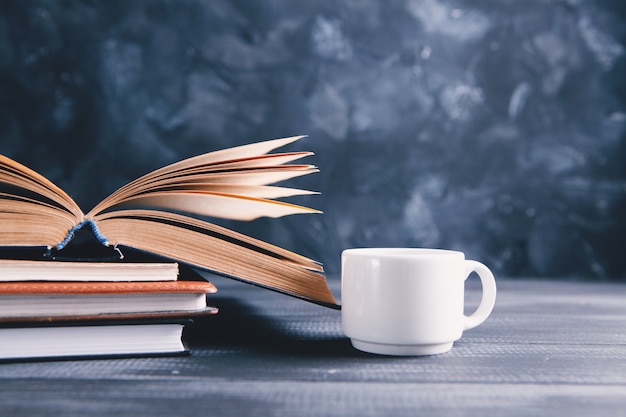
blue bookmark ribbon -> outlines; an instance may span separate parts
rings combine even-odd
[[[105,246],[109,246],[109,243],[107,239],[99,230],[96,223],[93,219],[85,219],[80,223],[71,228],[63,241],[56,245],[56,249],[59,250],[63,249],[73,238],[76,232],[82,228],[86,225],[89,225],[91,228],[93,233],[97,240]]]

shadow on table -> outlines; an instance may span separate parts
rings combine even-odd
[[[353,349],[348,339],[334,334],[326,337],[310,333],[311,323],[307,320],[307,316],[290,318],[288,327],[279,319],[261,313],[255,308],[235,298],[221,298],[215,297],[212,304],[220,308],[219,314],[194,320],[193,324],[186,326],[185,338],[190,347],[221,348],[243,348],[261,351],[266,351],[270,350],[274,353],[288,353],[289,355],[351,357],[363,354]]]

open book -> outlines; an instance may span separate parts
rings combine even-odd
[[[80,228],[90,227],[98,241],[106,246],[129,247],[188,264],[195,267],[265,287],[334,308],[337,304],[327,285],[321,264],[305,257],[192,216],[247,220],[265,216],[274,218],[299,213],[320,213],[316,210],[273,199],[313,193],[308,191],[268,185],[317,171],[316,166],[292,163],[312,153],[308,152],[268,153],[303,137],[299,136],[256,143],[213,152],[187,159],[153,171],[121,187],[85,214],[69,195],[43,176],[11,159],[0,154],[0,247],[25,247],[42,246],[50,250],[61,251]]]

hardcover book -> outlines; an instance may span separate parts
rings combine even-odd
[[[118,318],[183,317],[216,313],[218,309],[207,306],[206,295],[217,292],[215,286],[208,281],[156,281],[154,282],[8,282],[0,283],[0,323],[25,322],[40,322],[105,319],[109,320]]]
[[[76,358],[157,356],[184,354],[188,352],[183,342],[183,329],[188,320],[161,322],[151,322],[150,320],[122,322],[118,320],[113,323],[102,322],[70,323],[54,323],[32,327],[10,327],[0,328],[0,361],[55,359],[72,359]]]
[[[0,282],[25,281],[148,281],[174,281],[178,279],[179,271],[178,264],[174,262],[145,262],[141,263],[135,262],[66,262],[0,259]]]

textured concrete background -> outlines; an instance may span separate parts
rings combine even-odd
[[[325,214],[227,225],[325,262],[328,272],[338,272],[341,249],[357,246],[423,246],[459,249],[491,266],[498,275],[615,279],[626,277],[626,76],[626,6],[618,0],[522,0],[488,1],[422,0],[262,1],[256,0],[166,1],[5,1],[0,2],[0,151],[43,173],[71,194],[86,209],[124,183],[148,171],[187,156],[237,144],[299,134],[311,135],[295,147],[317,152],[308,162],[318,165],[323,172],[297,180],[294,184],[321,191],[322,195],[291,200],[324,210]]]

